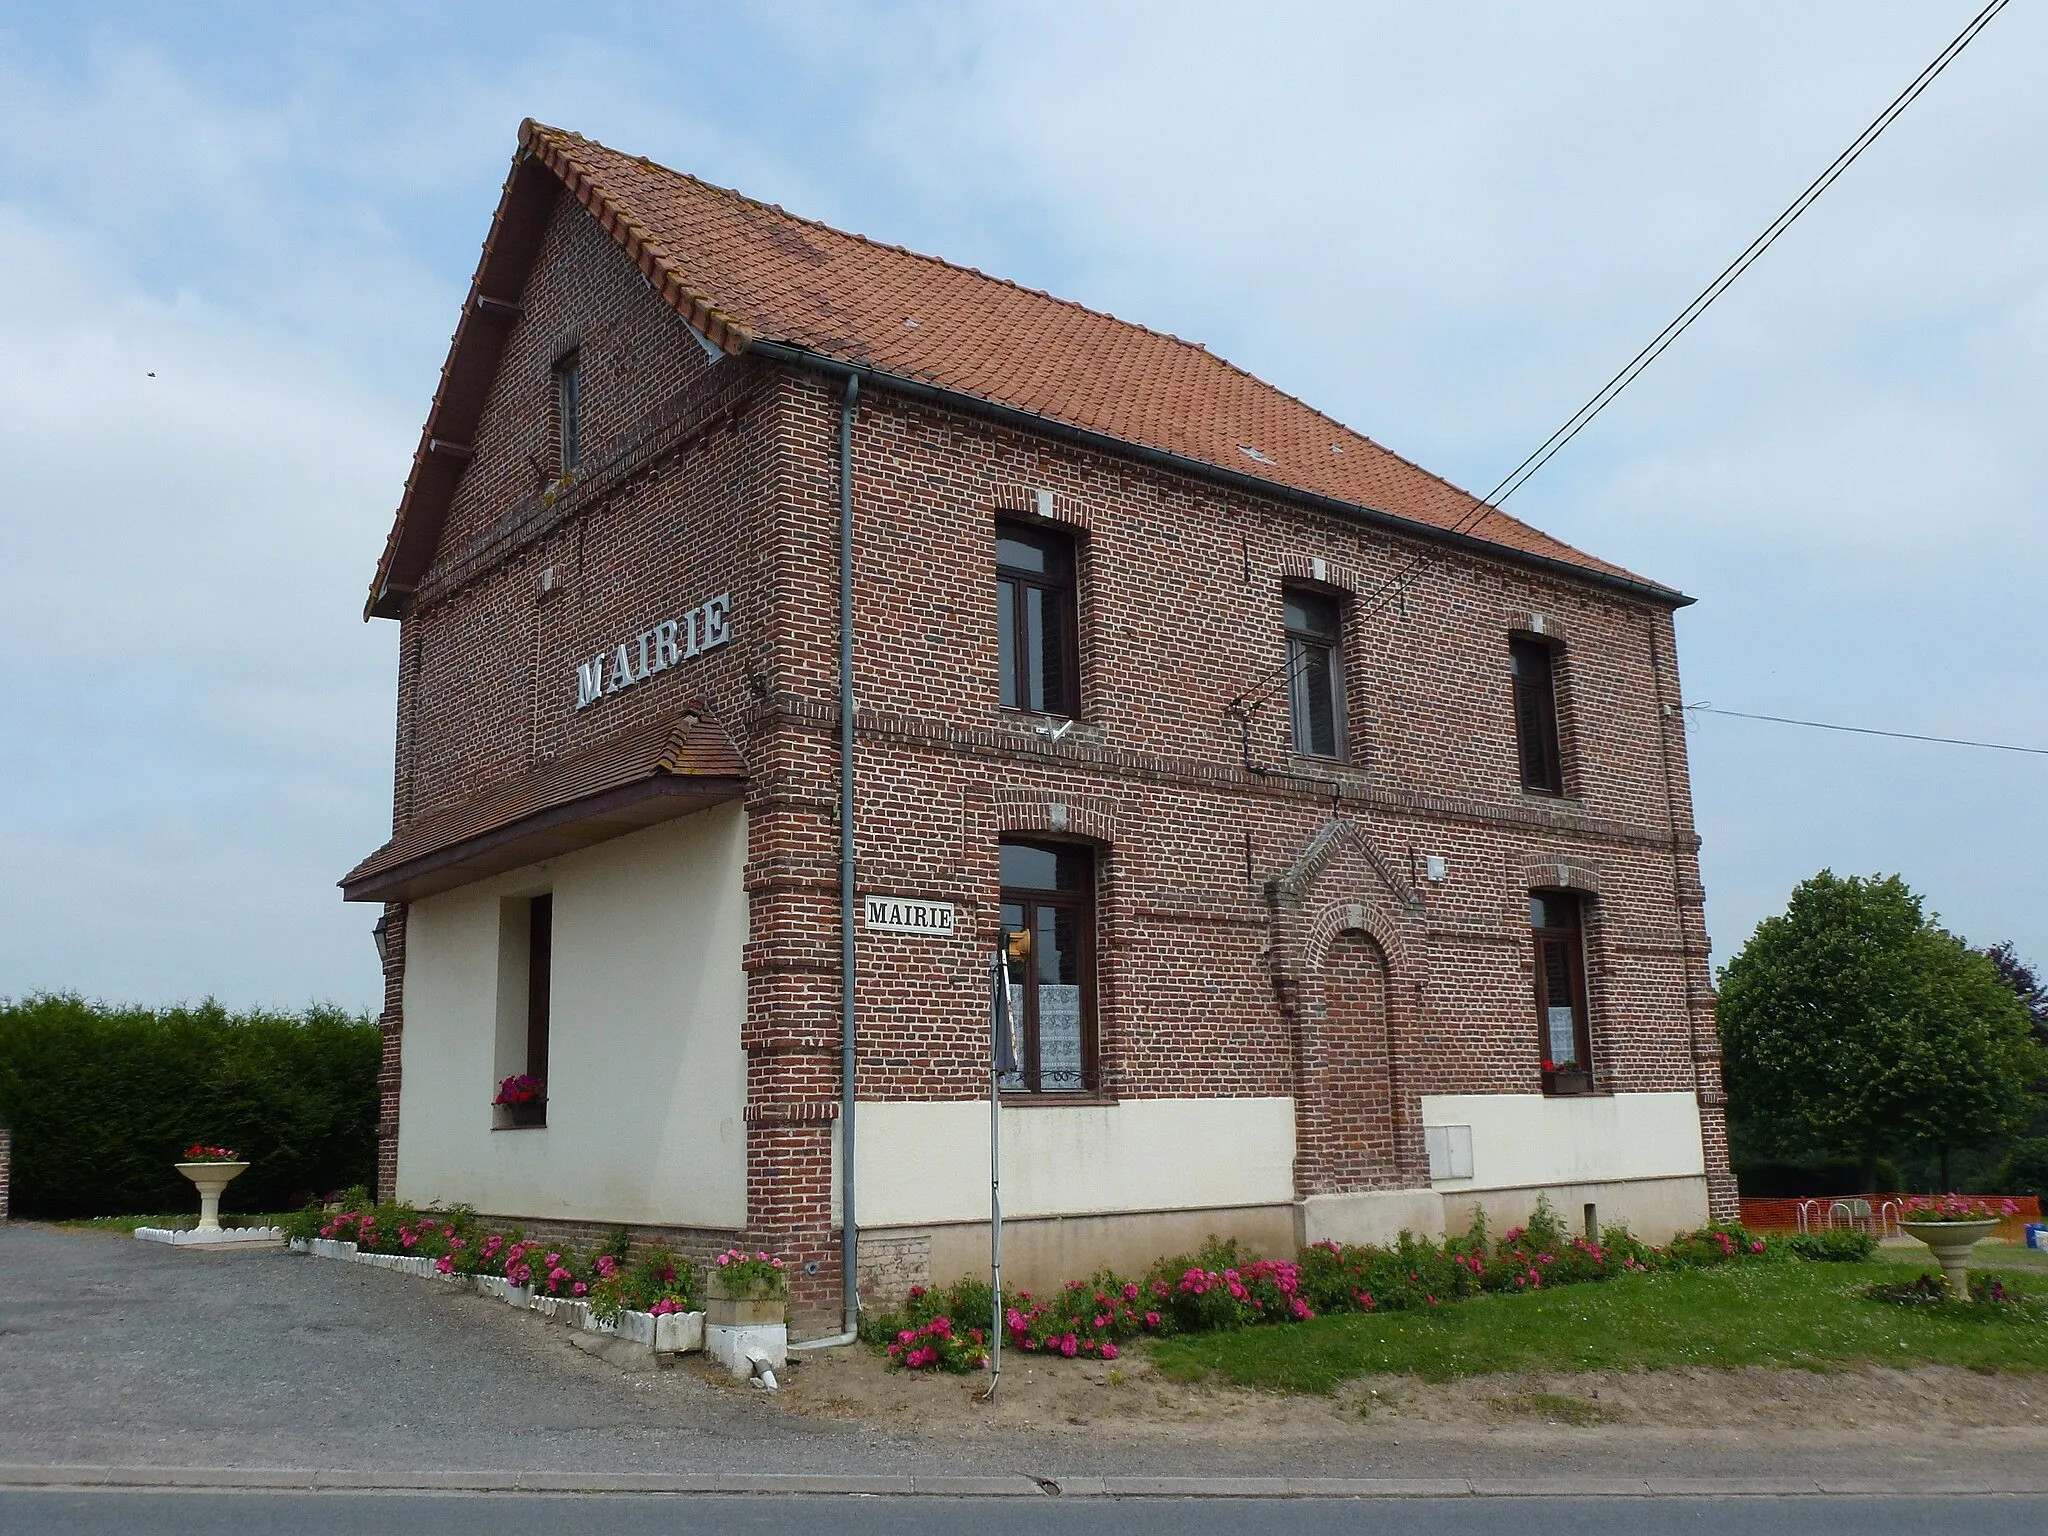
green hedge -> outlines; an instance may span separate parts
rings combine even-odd
[[[380,1040],[372,1019],[318,1006],[298,1015],[260,1011],[232,1015],[215,1002],[171,1009],[115,1008],[66,995],[36,995],[17,1001],[0,999],[0,1120],[13,1128],[13,1209],[23,1216],[75,1217],[196,1210],[195,1190],[171,1166],[185,1147],[199,1141],[234,1148],[253,1165],[226,1190],[224,1210],[282,1210],[311,1194],[374,1181]]]

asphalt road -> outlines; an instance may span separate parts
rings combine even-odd
[[[664,1521],[707,1506],[693,1487],[802,1474],[899,1493],[908,1479],[971,1476],[1031,1486],[1047,1478],[1074,1494],[1091,1478],[1274,1478],[1282,1491],[1305,1491],[1305,1478],[1399,1480],[1420,1494],[1462,1489],[1509,1494],[1714,1493],[1776,1480],[1805,1484],[1793,1507],[1818,1511],[1813,1492],[2048,1491],[2042,1435],[1994,1430],[1921,1436],[1585,1429],[1441,1431],[1390,1423],[1342,1440],[1207,1436],[1120,1433],[1115,1425],[953,1433],[798,1417],[753,1391],[690,1368],[628,1374],[571,1346],[566,1333],[494,1302],[380,1270],[273,1252],[208,1253],[17,1222],[0,1226],[0,1507],[25,1513],[0,1521],[9,1533],[28,1512],[83,1498],[98,1519],[166,1497],[172,1510],[279,1508],[302,1488],[426,1485],[418,1492],[310,1494],[316,1519],[340,1521],[408,1496],[431,1500],[436,1519],[460,1519],[531,1484],[602,1492],[607,1511],[636,1489],[691,1484],[648,1505]],[[90,1469],[327,1469],[356,1477],[278,1476],[269,1492],[44,1491],[22,1485],[146,1481]],[[916,1522],[941,1504],[884,1500],[846,1508],[902,1508]],[[1164,1504],[1093,1500],[1139,1521]],[[448,1474],[494,1473],[469,1494],[451,1494]],[[1018,1499],[1035,1520],[1082,1503]],[[758,1513],[783,1495],[780,1485],[731,1507]],[[57,1476],[13,1475],[22,1469],[86,1469]]]
[[[786,1497],[497,1496],[0,1491],[0,1528],[13,1536],[124,1536],[133,1531],[221,1536],[287,1531],[303,1536],[429,1528],[443,1536],[508,1536],[593,1528],[617,1536],[831,1531],[847,1535],[976,1532],[978,1536],[1085,1531],[1103,1536],[1200,1536],[1224,1532],[1385,1533],[1413,1536],[1582,1536],[1589,1531],[1624,1529],[1636,1536],[1754,1533],[1758,1536],[2018,1536],[2038,1532],[2048,1517],[2048,1497],[1993,1496],[1943,1500],[1792,1498],[1582,1500],[1578,1499],[1327,1500],[1043,1499],[957,1500],[940,1498]]]

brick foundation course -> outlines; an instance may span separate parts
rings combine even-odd
[[[1097,848],[1099,1060],[1105,1096],[1292,1095],[1299,1129],[1296,1195],[1428,1184],[1419,1101],[1424,1094],[1540,1092],[1527,895],[1540,886],[1583,891],[1595,1085],[1604,1092],[1687,1091],[1700,1105],[1713,1214],[1735,1216],[1671,609],[1660,602],[1030,434],[890,394],[885,382],[863,390],[854,437],[858,889],[956,903],[964,920],[953,942],[861,934],[857,1006],[862,1099],[960,1099],[985,1092],[985,961],[999,929],[997,848],[1008,832],[1077,838]],[[550,225],[436,556],[402,620],[394,816],[398,829],[619,729],[701,699],[740,746],[748,764],[748,1240],[790,1256],[801,1307],[825,1317],[837,1306],[839,1246],[831,1215],[831,1122],[840,1093],[836,633],[838,380],[737,356],[714,363],[588,213],[564,198]],[[1057,744],[998,707],[992,527],[999,516],[1041,520],[1073,534],[1079,555],[1081,716]],[[1282,585],[1306,580],[1345,600],[1346,761],[1293,757],[1279,675]],[[578,711],[574,668],[650,619],[732,592],[735,643]],[[1507,662],[1512,633],[1556,644],[1565,794],[1520,789]],[[552,484],[551,364],[572,344],[586,377],[585,468],[572,484]],[[405,912],[390,908],[379,1189],[395,1176]],[[878,1284],[917,1260],[874,1254]],[[1378,596],[1426,556],[1395,600]]]

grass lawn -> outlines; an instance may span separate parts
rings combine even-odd
[[[1867,1300],[1859,1292],[1874,1281],[1897,1282],[1905,1272],[1899,1264],[1881,1261],[1854,1265],[1796,1261],[1639,1275],[1527,1294],[1483,1296],[1430,1311],[1341,1316],[1154,1342],[1150,1351],[1161,1374],[1183,1380],[1209,1379],[1270,1390],[1327,1393],[1349,1378],[1369,1373],[1406,1374],[1434,1381],[1495,1371],[1660,1368],[1684,1366],[1772,1366],[1820,1369],[1848,1363],[1943,1363],[1981,1368],[2048,1369],[2048,1309],[2037,1299],[2022,1307],[1905,1307]],[[2036,1298],[2048,1291],[2039,1272],[1987,1269]]]
[[[162,1215],[136,1215],[63,1220],[56,1223],[60,1228],[111,1232],[130,1235],[139,1227],[186,1229],[197,1227],[197,1212],[186,1212]],[[273,1226],[281,1224],[290,1213],[253,1214],[222,1212],[219,1219],[224,1228]]]

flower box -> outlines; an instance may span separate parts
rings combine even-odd
[[[761,1251],[751,1254],[737,1246],[717,1256],[708,1274],[705,1305],[708,1326],[725,1328],[778,1326],[785,1323],[786,1299],[781,1260]]]
[[[706,1298],[704,1315],[708,1324],[719,1326],[760,1326],[784,1324],[786,1304],[783,1298],[733,1298],[720,1296],[714,1293]]]

